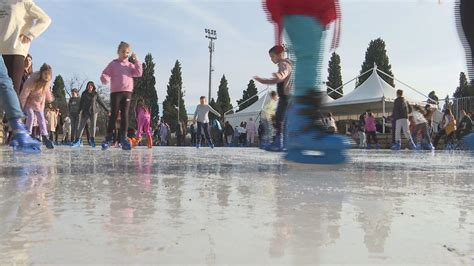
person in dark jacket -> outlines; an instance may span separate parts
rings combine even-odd
[[[232,126],[229,122],[230,121],[226,121],[225,124],[224,129],[224,133],[227,146],[231,146],[233,137],[234,135],[234,130]]]
[[[393,119],[396,121],[395,132],[395,143],[392,147],[393,150],[401,150],[401,135],[400,131],[403,130],[405,137],[408,139],[410,147],[414,150],[416,147],[411,136],[409,129],[409,125],[408,114],[411,113],[411,108],[409,104],[403,96],[403,90],[397,90],[397,98],[395,99],[392,114]]]
[[[457,139],[461,139],[472,132],[472,125],[473,123],[470,116],[464,111],[466,110],[462,110],[461,113],[461,119],[458,126],[456,131],[456,135]]]
[[[74,87],[71,91],[71,98],[69,99],[68,108],[69,115],[71,122],[71,141],[73,141],[76,139],[79,122],[79,113],[80,102],[81,98],[79,97],[78,90]]]
[[[108,109],[100,98],[96,90],[95,84],[91,80],[87,84],[86,89],[83,93],[81,97],[79,109],[80,113],[81,113],[80,124],[74,145],[75,146],[80,146],[82,134],[86,125],[86,123],[90,122],[90,126],[89,128],[91,132],[90,145],[95,148],[95,144],[96,124],[99,111],[97,104],[99,105],[108,113],[110,113]]]

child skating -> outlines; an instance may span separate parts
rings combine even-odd
[[[136,147],[141,140],[142,134],[144,131],[147,137],[147,145],[148,149],[153,147],[153,142],[152,135],[150,131],[151,117],[151,115],[149,107],[145,105],[144,100],[145,99],[141,98],[137,101],[137,104],[135,110],[137,125],[136,139],[134,143],[133,143]]]
[[[138,59],[135,53],[131,53],[131,58],[133,63],[129,61],[131,50],[130,45],[124,42],[121,42],[117,50],[118,58],[114,60],[106,67],[101,76],[101,82],[106,86],[110,81],[110,86],[111,94],[110,98],[111,106],[111,113],[108,125],[106,139],[102,145],[102,149],[105,150],[110,147],[113,137],[113,132],[119,111],[121,111],[121,122],[119,134],[121,145],[123,150],[131,150],[131,145],[126,135],[126,132],[128,128],[128,119],[132,93],[134,88],[134,82],[133,78],[142,76],[143,71],[142,64]]]
[[[201,134],[203,129],[204,133],[204,134],[210,148],[214,148],[214,145],[210,136],[209,127],[209,119],[208,115],[210,111],[220,118],[221,116],[220,114],[209,105],[207,104],[206,97],[201,95],[200,99],[200,103],[197,107],[194,116],[193,121],[193,125],[196,121],[197,123],[197,142],[196,147],[199,148],[201,147],[201,141],[202,139]]]
[[[278,102],[275,117],[276,122],[275,124],[276,134],[274,143],[267,146],[267,150],[280,152],[285,150],[286,130],[285,119],[288,105],[288,101],[292,84],[291,85],[292,62],[287,58],[285,56],[284,48],[280,45],[276,45],[269,50],[269,54],[272,62],[278,65],[278,72],[274,73],[272,78],[262,78],[258,76],[253,77],[255,80],[263,84],[270,85],[277,84],[277,91],[279,99]]]
[[[290,101],[287,117],[288,144],[285,158],[290,161],[311,164],[333,164],[344,163],[347,159],[344,151],[349,148],[349,140],[342,136],[335,134],[328,134],[327,130],[322,122],[322,105],[324,93],[321,87],[321,66],[323,50],[324,32],[329,23],[338,19],[338,0],[307,0],[303,1],[285,0],[267,0],[266,5],[270,18],[276,25],[277,33],[277,45],[281,42],[282,29],[286,32],[292,45],[296,62],[294,93]],[[337,47],[338,33],[333,41],[333,47]],[[305,152],[317,151],[323,154],[309,154]]]
[[[20,102],[23,109],[27,115],[26,124],[29,134],[32,134],[33,122],[33,118],[36,117],[40,128],[40,132],[44,143],[48,149],[54,149],[54,144],[48,137],[48,133],[44,111],[46,102],[50,103],[54,101],[54,98],[50,90],[52,75],[52,70],[50,66],[44,63],[38,72],[33,73],[29,79],[25,83],[22,91],[20,95]]]

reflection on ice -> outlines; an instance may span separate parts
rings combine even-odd
[[[473,157],[468,154],[443,152],[425,153],[378,151],[351,151],[352,162],[332,171],[303,171],[288,166],[278,155],[253,149],[213,149],[171,148],[139,149],[128,152],[113,150],[106,152],[85,148],[78,150],[60,147],[53,151],[47,151],[37,157],[23,154],[14,155],[7,149],[0,150],[0,241],[0,264],[58,263],[99,263],[258,264],[286,264],[293,265],[327,263],[422,263],[473,264],[474,246]]]

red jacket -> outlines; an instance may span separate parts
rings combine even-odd
[[[282,28],[283,17],[289,15],[303,15],[313,17],[319,21],[322,25],[326,26],[331,23],[331,22],[340,18],[340,12],[338,0],[265,0],[264,7],[266,9],[269,20],[275,22],[276,30],[277,44],[281,43]],[[333,42],[333,48],[338,46],[339,39],[338,23]]]

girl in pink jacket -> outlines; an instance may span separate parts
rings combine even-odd
[[[365,123],[365,127],[367,138],[367,148],[370,149],[371,147],[371,138],[374,142],[375,145],[378,150],[379,146],[376,134],[376,121],[374,116],[373,113],[369,112],[367,114],[366,112]]]
[[[137,101],[136,109],[135,109],[137,125],[137,131],[136,136],[139,142],[140,140],[142,135],[142,131],[144,131],[147,137],[147,144],[148,148],[152,148],[153,144],[152,135],[150,131],[151,117],[150,109],[145,105],[144,100],[145,99],[141,98]]]
[[[121,114],[121,124],[119,134],[122,149],[129,150],[132,148],[126,134],[128,127],[128,120],[132,94],[134,87],[134,78],[142,76],[143,71],[141,62],[137,58],[136,53],[131,53],[131,49],[129,43],[121,42],[118,47],[118,58],[112,61],[103,71],[101,77],[101,81],[103,85],[107,85],[110,81],[111,99],[110,97],[111,107],[111,114],[109,120],[107,131],[107,135],[105,141],[102,145],[102,149],[105,150],[110,147],[113,137],[113,132],[119,111]]]
[[[20,101],[22,108],[27,115],[26,124],[27,130],[31,135],[32,131],[34,118],[35,116],[40,127],[40,131],[43,141],[48,149],[53,149],[54,147],[53,143],[48,138],[48,133],[44,111],[46,102],[50,103],[54,101],[54,98],[50,90],[50,88],[52,77],[52,70],[50,66],[46,64],[43,64],[38,72],[33,73],[29,79],[24,84],[20,96]]]

